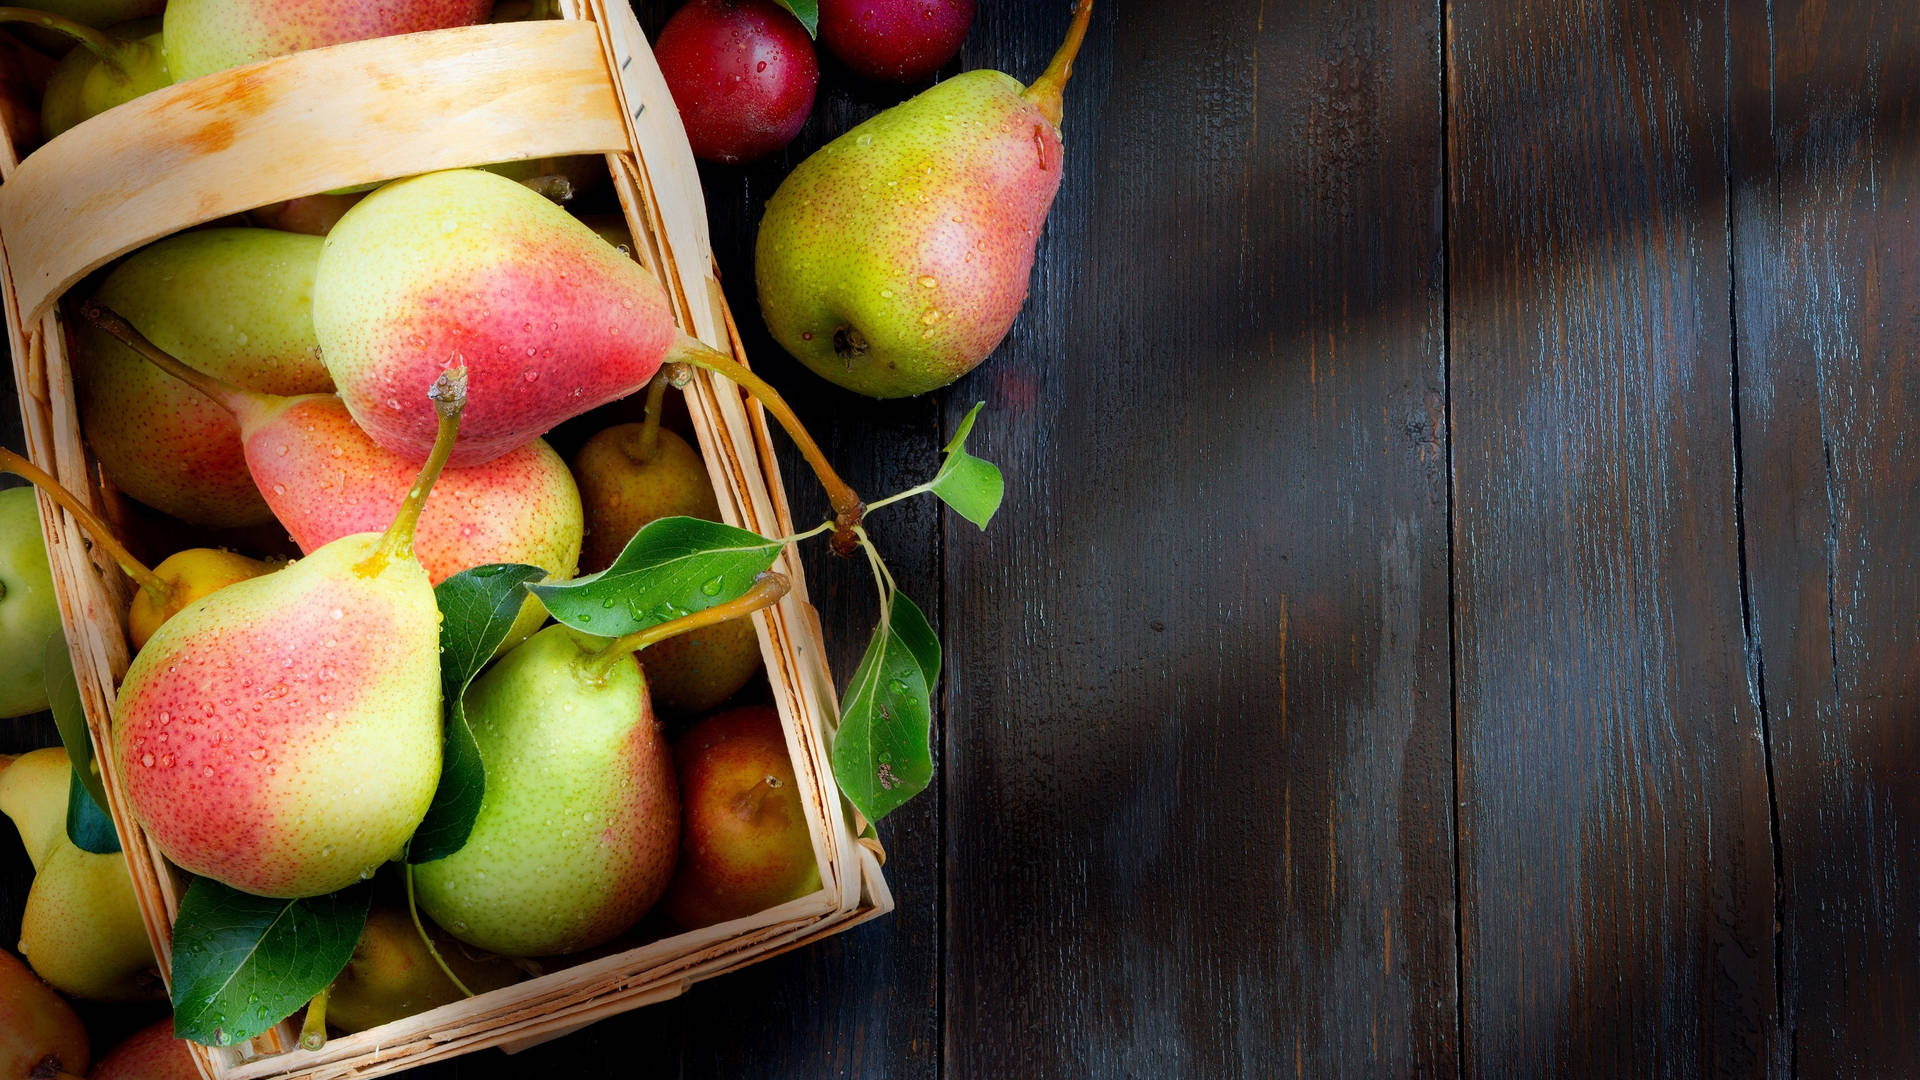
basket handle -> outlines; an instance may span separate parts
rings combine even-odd
[[[472,26],[352,43],[263,61],[163,88],[81,124],[29,155],[0,190],[0,225],[23,323],[31,323],[73,283],[116,257],[179,230],[274,202],[423,172],[511,160],[627,150],[629,140],[596,27],[586,21],[564,20]]]

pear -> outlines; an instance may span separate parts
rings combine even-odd
[[[274,564],[218,549],[194,548],[174,553],[153,568],[153,575],[164,585],[162,590],[143,588],[136,592],[129,611],[129,636],[136,652],[143,647],[160,625],[196,600],[226,586],[263,575],[277,568]]]
[[[75,1077],[85,1073],[90,1059],[86,1032],[72,1008],[13,955],[0,949],[0,1077],[4,1080],[36,1080],[60,1076]]]
[[[656,902],[672,872],[679,827],[679,808],[667,746],[647,701],[643,678],[629,651],[608,652],[608,642],[556,624],[538,632],[483,673],[467,691],[466,710],[486,768],[486,791],[469,840],[460,851],[414,868],[419,907],[455,937],[488,951],[511,956],[560,955],[594,947],[631,926]]]
[[[52,73],[42,99],[42,128],[49,139],[92,117],[173,82],[161,54],[159,18],[148,18],[114,26],[108,31],[87,34],[69,51]]]
[[[583,571],[594,572],[608,567],[642,526],[665,516],[688,516],[718,521],[719,506],[700,456],[683,438],[658,426],[662,403],[650,396],[647,422],[616,425],[593,435],[576,455],[572,468],[580,485],[588,529],[581,562]],[[656,643],[641,659],[655,707],[672,712],[699,713],[714,708],[740,690],[762,666],[758,637],[750,620],[728,621]]]
[[[558,206],[518,183],[481,170],[455,170],[396,181],[375,191],[346,214],[325,239],[316,286],[314,324],[325,362],[353,418],[377,444],[416,460],[423,456],[432,434],[432,414],[399,392],[457,360],[467,366],[475,399],[452,464],[480,463],[524,445],[562,420],[645,387],[677,339],[665,295],[652,276]]]
[[[596,572],[609,566],[641,527],[664,516],[686,516],[718,521],[721,511],[699,452],[678,435],[655,424],[616,424],[593,435],[575,455],[572,470],[580,489],[587,530],[580,559],[583,572]]]
[[[161,15],[166,0],[26,0],[17,6],[67,19],[91,27],[103,27],[148,16]]]
[[[21,924],[20,951],[43,979],[70,997],[105,1002],[152,1000],[165,996],[155,956],[139,911],[125,860],[121,854],[95,854],[74,846],[62,832],[31,888]]]
[[[769,202],[756,241],[756,278],[762,312],[775,340],[815,373],[845,388],[879,398],[911,396],[948,384],[976,366],[1001,342],[1024,303],[1037,239],[1060,184],[1063,158],[1060,124],[1062,93],[1090,17],[1091,0],[1080,0],[1067,40],[1044,74],[1026,89],[1007,74],[982,70],[958,75],[858,125],[811,156],[789,175]]]
[[[398,907],[375,905],[349,963],[330,987],[326,1017],[328,1024],[349,1033],[365,1030],[461,1000],[466,997],[433,960],[407,912]],[[527,974],[513,961],[478,953],[441,935],[435,935],[435,947],[466,988],[476,994],[519,982]]]
[[[48,701],[45,684],[45,661],[48,639],[62,629],[35,497],[32,488],[16,487],[0,491],[0,717],[16,717],[46,710]]]
[[[174,1037],[172,1019],[163,1019],[129,1036],[110,1053],[95,1064],[87,1080],[201,1080],[201,1075],[186,1041]]]
[[[440,438],[414,487],[384,534],[358,533],[333,541],[280,571],[216,591],[164,623],[128,668],[114,709],[114,756],[131,809],[160,850],[182,869],[264,897],[302,897],[332,892],[372,875],[379,865],[397,855],[428,810],[440,773],[441,735],[438,612],[430,577],[412,553],[412,540],[422,507],[455,441],[464,389],[455,370],[436,379],[433,392],[442,414]]]
[[[64,750],[55,746],[16,756],[0,755],[0,813],[11,819],[36,873],[43,869],[58,841],[65,839],[66,808],[70,785],[71,768]]]
[[[341,536],[380,529],[407,498],[417,465],[376,445],[354,424],[338,396],[317,394],[287,398],[249,392],[188,369],[107,311],[88,306],[89,319],[130,344],[132,349],[215,401],[239,420],[244,457],[254,482],[301,551],[310,553]],[[435,584],[464,569],[492,563],[521,563],[545,567],[551,580],[571,579],[576,573],[584,526],[578,489],[563,460],[541,439],[480,465],[444,471],[427,500],[412,546]],[[530,596],[508,641],[518,642],[545,621],[544,609]]]
[[[681,854],[675,874],[661,903],[662,912],[683,927],[696,928],[750,915],[821,888],[821,879],[809,827],[777,712],[769,706],[749,706],[707,716],[690,727],[675,744],[674,754],[683,807]]]
[[[403,4],[384,0],[171,0],[165,10],[165,53],[176,78],[184,80],[271,57],[348,42],[485,22],[493,0],[409,0]]]
[[[311,319],[312,290],[322,239],[263,229],[220,228],[187,232],[159,241],[130,256],[107,277],[95,299],[115,309],[161,347],[197,370],[257,392],[290,395],[330,391],[332,385],[319,356]],[[75,361],[82,425],[108,476],[126,495],[194,524],[225,527],[264,523],[273,519],[248,473],[235,420],[217,404],[163,374],[96,327],[81,324],[75,332]]]
[[[0,811],[13,819],[37,871],[29,891],[20,934],[20,951],[43,979],[70,997],[109,1002],[145,1000],[162,996],[155,956],[138,909],[126,863],[120,854],[97,854],[81,850],[68,839],[65,827],[72,769],[64,748],[52,747],[25,754],[0,773]]]
[[[160,625],[195,600],[229,584],[264,574],[273,568],[270,564],[215,549],[189,549],[170,556],[155,570],[146,568],[118,539],[108,525],[51,476],[13,452],[0,447],[0,469],[24,477],[46,492],[78,521],[98,548],[110,555],[140,587],[130,605],[128,621],[129,635],[137,651]]]

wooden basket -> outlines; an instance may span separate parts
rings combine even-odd
[[[188,227],[285,199],[439,169],[531,158],[603,152],[642,260],[663,283],[684,330],[746,361],[713,270],[701,187],[684,129],[629,6],[600,0],[561,0],[562,20],[462,28],[337,46],[229,70],[157,91],[70,130],[21,161],[0,113],[0,284],[30,456],[83,498],[102,503],[78,423],[59,298],[75,283],[120,255]],[[647,944],[331,1042],[318,1052],[300,1050],[287,1024],[238,1047],[195,1050],[203,1073],[214,1078],[377,1076],[484,1047],[523,1048],[636,1006],[677,996],[692,983],[832,934],[892,909],[877,844],[862,840],[832,778],[826,744],[838,716],[817,614],[809,604],[799,561],[790,550],[782,556],[794,590],[756,620],[767,673],[783,721],[824,884],[820,891],[753,916]],[[112,563],[94,555],[76,524],[43,495],[41,517],[83,701],[144,919],[164,969],[183,879],[148,841],[121,796],[109,743],[115,688],[129,661],[123,622],[128,587]],[[769,535],[794,533],[763,414],[732,385],[700,373],[686,396],[725,521]]]

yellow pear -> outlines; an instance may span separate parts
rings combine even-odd
[[[37,871],[29,893],[21,927],[20,952],[43,980],[70,996],[99,1001],[145,1000],[161,996],[155,957],[136,904],[127,867],[121,854],[96,854],[79,849],[66,836],[65,825],[71,768],[64,748],[52,747],[25,754],[0,773],[0,809],[13,819]]]

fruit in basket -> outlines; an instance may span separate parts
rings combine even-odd
[[[326,393],[284,398],[250,392],[190,370],[107,311],[89,307],[89,320],[159,367],[238,417],[249,475],[295,543],[307,553],[343,536],[380,529],[393,516],[414,484],[415,463],[375,445],[353,422],[340,398]],[[413,541],[413,549],[435,584],[464,569],[496,562],[535,564],[548,570],[548,580],[570,579],[576,572],[583,528],[580,496],[566,465],[543,440],[536,440],[505,455],[472,467],[445,470],[428,499]],[[507,642],[516,643],[545,621],[544,609],[530,596]]]
[[[675,742],[674,757],[683,804],[681,852],[675,874],[661,903],[662,911],[682,927],[695,928],[750,915],[819,889],[821,882],[810,830],[779,718],[773,707],[756,705],[713,714],[695,723]]]
[[[398,853],[426,814],[439,777],[441,758],[439,614],[431,582],[411,549],[419,514],[454,442],[464,388],[451,371],[437,379],[432,392],[442,416],[441,437],[406,501],[384,533],[344,536],[280,571],[215,592],[166,623],[135,658],[120,688],[114,713],[114,754],[126,796],[152,841],[179,867],[249,893],[278,898],[329,893],[367,877]]]
[[[64,751],[59,748],[50,748],[19,755],[0,755],[0,812],[11,820],[36,873],[43,868],[57,841],[65,839],[65,819],[71,769]]]
[[[665,295],[651,276],[566,212],[522,185],[484,171],[455,170],[396,181],[375,191],[346,215],[325,240],[316,287],[314,319],[325,362],[354,419],[377,444],[416,460],[424,455],[432,433],[432,413],[400,392],[454,362],[465,363],[475,399],[452,464],[477,464],[524,445],[557,423],[646,386],[676,338]]]
[[[156,961],[135,901],[127,865],[120,854],[96,854],[79,849],[68,838],[65,826],[72,771],[66,751],[59,746],[24,753],[0,770],[0,812],[12,819],[37,873],[28,892],[19,938],[19,950],[42,978],[69,996],[101,1001],[134,1001],[161,996]]]
[[[165,53],[175,77],[184,80],[267,58],[343,43],[486,22],[493,0],[410,0],[404,4],[381,0],[170,0],[165,10]]]
[[[90,34],[68,51],[52,74],[42,96],[41,120],[45,137],[52,138],[83,121],[133,99],[173,83],[161,52],[159,19],[149,18],[114,26],[106,32]]]
[[[85,1074],[90,1057],[86,1031],[71,1007],[9,952],[0,949],[0,1076],[10,1080]]]
[[[916,82],[930,77],[957,54],[974,18],[975,0],[820,0],[818,33],[821,43],[851,70],[868,78],[898,82]]]
[[[609,653],[608,642],[559,625],[547,627],[502,657],[467,691],[466,710],[488,774],[482,805],[466,845],[447,857],[414,867],[420,908],[449,933],[482,949],[510,956],[560,955],[594,947],[626,929],[650,909],[668,883],[677,846],[679,807],[668,749],[647,700],[644,681],[630,651]]]
[[[311,318],[312,292],[322,241],[317,237],[260,229],[222,228],[182,233],[157,242],[128,257],[104,282],[95,298],[120,313],[149,338],[196,370],[259,392],[288,395],[328,391],[332,385],[320,360]],[[247,471],[236,421],[223,408],[158,370],[94,326],[76,327],[74,360],[82,426],[107,475],[122,491],[149,506],[195,524],[226,527],[270,522],[273,517]]]
[[[88,1080],[202,1080],[186,1041],[174,1037],[172,1019],[164,1019],[129,1036],[104,1058],[97,1062],[88,1076]]]
[[[656,60],[680,113],[695,157],[724,164],[750,161],[783,149],[798,134],[811,111],[819,79],[818,61],[806,30],[792,13],[773,0],[693,0],[674,12],[653,46]]]
[[[712,483],[698,452],[680,436],[655,424],[629,423],[612,426],[593,435],[575,455],[572,468],[579,485],[588,528],[580,559],[582,572],[596,572],[609,566],[641,527],[664,516],[687,516],[717,521],[721,514]]]
[[[328,1024],[345,1032],[357,1032],[464,999],[464,994],[442,971],[427,950],[408,913],[403,908],[375,905],[350,961],[331,986],[326,1015]],[[527,975],[514,961],[476,952],[430,929],[439,953],[467,988],[477,994],[518,982]]]
[[[1091,0],[1081,0],[1066,41],[1042,76],[1026,89],[1004,73],[981,70],[958,75],[857,126],[804,161],[783,183],[768,204],[756,242],[756,276],[762,312],[775,339],[816,374],[851,390],[881,398],[909,396],[946,385],[972,369],[1001,342],[1024,303],[1038,236],[1060,183],[1063,155],[1060,123],[1062,92],[1090,16]]]
[[[164,583],[164,592],[143,588],[136,591],[129,610],[128,629],[133,649],[140,650],[162,624],[194,601],[229,585],[260,576],[279,568],[277,564],[266,562],[221,549],[193,548],[174,553],[153,568],[153,575]]]
[[[17,487],[0,491],[0,658],[0,717],[16,717],[41,711],[49,707],[45,684],[45,661],[49,637],[62,631],[33,488]]]
[[[650,422],[615,425],[592,436],[576,455],[572,468],[580,484],[588,530],[581,561],[583,572],[594,572],[608,567],[642,526],[665,516],[687,516],[719,521],[719,507],[701,457],[685,440],[657,425],[658,405],[650,402]],[[715,707],[740,690],[761,666],[758,637],[750,620],[729,621],[662,641],[648,649],[641,660],[654,706],[670,712],[699,713]]]
[[[18,948],[42,979],[72,997],[111,1002],[151,999],[161,995],[155,957],[135,901],[127,865],[119,854],[96,854],[79,849],[66,837],[65,822],[72,770],[65,750],[54,746],[21,756],[0,773],[0,810],[13,819],[37,871],[27,896]]]

